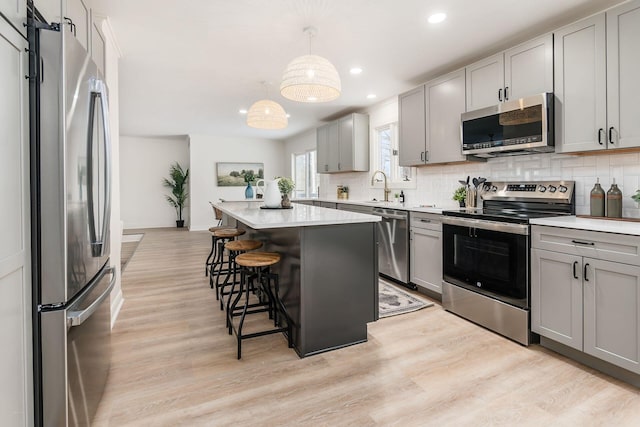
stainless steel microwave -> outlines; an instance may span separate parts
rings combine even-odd
[[[513,155],[554,151],[554,128],[553,124],[554,112],[554,98],[553,93],[544,93],[506,102],[497,105],[461,114],[462,140],[462,153],[479,157],[493,157],[503,155]]]

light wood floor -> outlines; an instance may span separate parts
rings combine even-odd
[[[248,340],[243,346],[243,360],[236,360],[234,337],[227,335],[223,313],[218,308],[203,267],[210,243],[209,233],[164,229],[147,231],[122,278],[125,303],[113,331],[113,359],[109,382],[94,425],[101,426],[281,426],[517,426],[623,426],[640,425],[640,390],[537,346],[525,348],[444,311],[439,305],[412,313],[384,319],[369,325],[369,342],[300,360],[280,334]]]

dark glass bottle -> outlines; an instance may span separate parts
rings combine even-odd
[[[406,203],[405,202],[405,196],[403,192],[404,191],[401,191],[399,197],[399,202],[402,204]]]
[[[615,182],[615,179],[613,179],[613,183],[607,193],[607,209],[606,216],[613,218],[622,218],[622,193]]]
[[[590,216],[605,217],[605,192],[602,188],[599,182],[599,178],[597,178],[597,181],[590,193]]]

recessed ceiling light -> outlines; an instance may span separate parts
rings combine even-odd
[[[428,21],[430,23],[434,24],[443,22],[446,18],[446,14],[444,13],[436,13],[429,16]]]
[[[358,67],[354,67],[350,69],[350,73],[353,75],[358,75],[362,73],[362,68]]]
[[[376,99],[377,97],[377,95],[372,93],[367,95],[367,99]]]
[[[245,109],[240,109],[239,112],[241,114],[247,114],[248,111]]]

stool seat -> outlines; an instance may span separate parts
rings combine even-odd
[[[217,230],[213,232],[213,235],[218,238],[232,238],[240,236],[245,234],[246,232],[245,230],[241,230],[233,228],[226,228],[218,230]]]
[[[257,249],[263,246],[262,242],[254,240],[235,240],[229,242],[225,244],[225,249],[236,252],[243,251],[248,251]]]
[[[214,226],[209,228],[208,231],[213,233],[213,232],[224,229],[229,229],[229,227],[225,226]]]
[[[279,262],[282,256],[278,253],[266,252],[252,252],[238,255],[235,259],[235,262],[239,265],[245,267],[265,267],[273,265]]]

